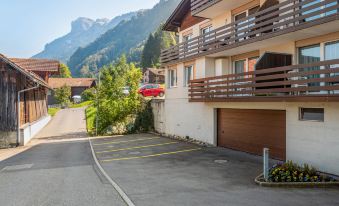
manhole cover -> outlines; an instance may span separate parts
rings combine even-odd
[[[132,152],[127,153],[129,154],[134,155],[140,154],[140,152],[136,151]]]
[[[224,164],[228,162],[228,160],[216,160],[213,162],[220,164]]]

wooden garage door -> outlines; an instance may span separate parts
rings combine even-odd
[[[279,110],[256,110],[234,109],[218,109],[218,146],[225,147],[250,153],[260,155],[262,155],[263,148],[266,147],[270,149],[270,157],[276,159],[285,160],[286,146],[286,112]]]

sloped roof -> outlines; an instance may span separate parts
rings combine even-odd
[[[15,62],[11,59],[2,54],[0,54],[0,60],[1,60],[8,64],[12,67],[17,70],[21,73],[29,78],[33,81],[39,83],[39,84],[48,88],[50,88],[48,84],[40,77],[36,74],[32,72],[34,70],[29,70],[21,66]],[[40,70],[35,70],[38,71]],[[31,68],[33,68],[32,66]]]
[[[189,0],[182,0],[177,7],[173,12],[169,18],[167,20],[163,27],[163,30],[177,32],[178,27],[180,27],[182,21],[188,12],[190,12],[191,6],[191,1]]]
[[[95,80],[97,79],[93,78],[49,78],[49,86],[54,89],[55,88],[59,88],[65,85],[67,86],[74,87],[88,87],[88,88],[96,85]]]
[[[150,68],[148,68],[149,71],[156,75],[163,76],[165,75],[165,69]]]
[[[42,59],[32,59],[14,58],[9,58],[10,60],[22,68],[23,68],[28,71],[41,71],[54,72],[58,72],[60,67],[60,62],[56,60]]]

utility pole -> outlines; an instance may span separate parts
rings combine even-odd
[[[96,136],[98,136],[98,127],[99,113],[98,114],[99,110],[99,105],[98,90],[100,86],[100,71],[99,68],[97,72],[98,78],[98,82],[96,94],[97,107],[96,110],[97,108],[96,115]]]

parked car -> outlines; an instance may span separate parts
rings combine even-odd
[[[163,97],[165,93],[164,88],[162,87],[158,84],[147,84],[143,85],[143,86],[139,88],[139,93],[145,97],[151,96],[155,97],[160,96],[158,97]]]

